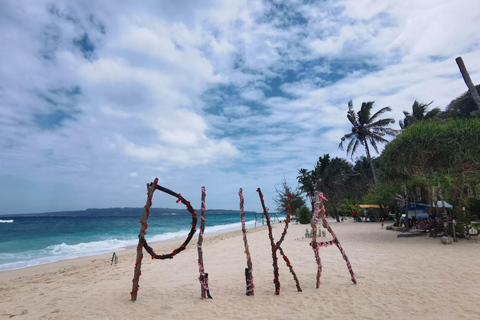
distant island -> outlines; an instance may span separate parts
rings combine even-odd
[[[75,216],[87,216],[96,217],[100,216],[104,217],[106,216],[113,217],[111,216],[126,217],[136,216],[140,217],[143,214],[144,208],[134,208],[127,207],[123,208],[108,208],[102,209],[90,208],[85,210],[69,211],[46,212],[42,213],[31,213],[9,214],[0,214],[0,216]],[[169,215],[173,214],[178,215],[191,215],[186,209],[160,208],[151,208],[149,212],[153,215]],[[225,214],[240,214],[240,210],[211,209],[206,209],[206,215]],[[257,212],[251,211],[245,211],[246,214],[254,214]]]

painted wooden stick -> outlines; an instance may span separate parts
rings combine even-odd
[[[279,276],[277,260],[278,260],[276,252],[277,252],[272,232],[272,229],[269,215],[264,202],[263,195],[260,188],[258,188],[257,191],[259,194],[263,210],[263,215],[266,217],[266,221],[269,233],[269,237],[271,245],[272,251],[273,267],[274,269],[273,274],[274,272],[274,277],[273,281],[275,285],[275,294],[279,296],[281,284],[280,285]]]
[[[204,299],[208,297],[209,299],[213,299],[209,291],[208,278],[208,274],[205,272],[203,260],[203,253],[202,249],[203,237],[205,226],[205,213],[206,209],[205,202],[206,193],[205,191],[205,187],[202,187],[201,206],[201,223],[199,235],[197,244],[198,256],[199,273],[200,273],[199,279],[201,287],[201,298]]]
[[[291,264],[288,258],[284,253],[283,250],[280,245],[283,241],[287,232],[288,227],[289,223],[291,220],[291,211],[292,195],[289,193],[287,193],[288,198],[286,208],[286,213],[287,217],[285,221],[285,225],[284,230],[279,241],[276,244],[276,248],[278,249],[291,273],[296,283],[297,291],[302,292],[302,290],[298,279],[292,265]]]
[[[147,184],[147,200],[146,204],[144,208],[145,210],[140,220],[141,227],[139,235],[139,241],[137,247],[137,253],[135,267],[132,290],[131,293],[131,301],[136,301],[139,288],[139,280],[141,273],[141,264],[143,257],[143,244],[145,240],[144,237],[146,233],[147,225],[147,220],[150,214],[149,211],[152,204],[152,198],[153,194],[156,189],[158,181],[157,177],[152,184]]]
[[[240,188],[238,193],[240,198],[240,214],[242,226],[243,238],[245,249],[245,253],[247,257],[247,268],[245,268],[246,284],[246,296],[254,296],[254,288],[255,288],[253,280],[253,267],[247,239],[247,234],[245,224],[244,203],[244,199],[243,195],[242,188]]]
[[[293,267],[290,262],[288,258],[284,253],[282,248],[280,246],[278,249],[284,260],[292,275],[296,284],[297,290],[298,292],[302,292],[302,290],[299,281],[295,272],[294,271]]]
[[[320,201],[316,201],[314,205],[314,213],[311,220],[312,236],[311,246],[314,253],[315,259],[317,263],[317,265],[316,288],[319,288],[321,283],[320,280],[322,269],[321,259],[319,255],[319,248],[318,244],[316,240],[317,236],[317,225],[319,217],[319,215],[322,210],[325,211],[324,207],[320,199]],[[320,209],[320,205],[321,203],[321,207]]]

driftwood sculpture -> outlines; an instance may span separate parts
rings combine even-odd
[[[286,211],[287,217],[285,221],[285,226],[280,238],[278,242],[275,243],[272,232],[272,229],[269,215],[264,202],[263,195],[260,188],[256,189],[258,191],[263,210],[263,214],[266,218],[266,221],[269,233],[269,237],[272,249],[272,254],[274,273],[275,294],[277,295],[280,293],[280,289],[281,285],[279,280],[279,276],[277,260],[278,260],[276,252],[279,251],[290,270],[296,283],[297,290],[300,292],[302,291],[298,279],[288,258],[284,253],[281,245],[285,237],[291,217],[290,216],[291,210],[290,206],[292,199],[292,195],[288,193],[288,203],[286,207]]]
[[[200,274],[199,279],[201,287],[201,298],[204,299],[208,297],[209,299],[213,299],[210,294],[208,282],[208,273],[205,273],[203,259],[203,253],[202,249],[203,237],[205,226],[205,213],[206,209],[205,202],[206,193],[205,191],[205,187],[202,187],[201,206],[201,222],[199,235],[197,244],[198,254],[198,258],[199,272]]]
[[[244,199],[242,191],[242,188],[240,188],[238,193],[240,198],[240,214],[242,226],[243,238],[245,249],[245,253],[247,257],[247,268],[245,268],[246,288],[246,296],[254,296],[254,288],[255,288],[253,280],[253,268],[249,248],[247,240],[247,236],[245,224],[244,203]]]
[[[314,252],[315,257],[318,267],[316,281],[316,288],[319,288],[320,284],[320,279],[322,270],[322,266],[321,261],[319,254],[319,247],[327,247],[334,244],[338,247],[342,255],[344,260],[346,261],[347,267],[351,275],[351,279],[354,284],[358,283],[357,282],[353,270],[349,261],[336,235],[333,231],[329,225],[325,215],[325,208],[323,204],[323,200],[327,200],[323,195],[323,193],[318,193],[318,200],[315,204],[315,208],[313,216],[311,220],[312,232],[312,240],[310,244]],[[316,242],[317,232],[317,223],[319,218],[319,214],[322,220],[323,227],[327,229],[333,238],[331,241],[323,242]]]
[[[192,207],[188,201],[184,199],[181,195],[174,192],[168,189],[158,185],[158,178],[156,178],[153,183],[147,184],[147,202],[145,206],[145,210],[140,220],[141,228],[139,235],[139,240],[137,248],[137,255],[134,274],[132,291],[130,292],[131,296],[131,301],[136,301],[139,288],[139,279],[141,275],[141,264],[143,257],[143,247],[151,255],[152,259],[172,259],[177,254],[186,249],[187,246],[196,231],[196,225],[198,220],[196,216],[196,212]],[[145,237],[148,226],[147,221],[150,214],[150,208],[152,204],[152,197],[155,190],[159,190],[175,197],[179,200],[175,202],[180,202],[186,205],[187,209],[191,214],[192,218],[191,229],[186,239],[182,245],[174,250],[170,253],[162,255],[156,254],[152,248],[147,243]]]

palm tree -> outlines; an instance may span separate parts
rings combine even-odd
[[[420,103],[415,100],[412,106],[412,113],[406,112],[408,111],[403,111],[405,117],[403,121],[399,119],[399,124],[402,130],[408,126],[418,121],[426,120],[434,118],[438,116],[441,112],[440,108],[435,108],[427,112],[427,108],[433,103],[433,101],[427,104]]]
[[[369,148],[370,143],[377,153],[379,153],[377,143],[385,143],[389,141],[384,138],[385,135],[395,136],[398,131],[387,127],[387,126],[395,122],[394,118],[378,119],[379,116],[388,111],[392,111],[390,107],[385,107],[381,109],[372,116],[370,116],[374,102],[363,102],[360,111],[355,113],[351,99],[348,104],[349,110],[347,113],[347,117],[352,125],[351,133],[345,134],[341,139],[339,146],[339,148],[343,150],[343,143],[346,139],[350,139],[347,148],[347,155],[351,154],[352,158],[357,148],[360,144],[364,146],[368,160],[369,160],[376,190],[378,191],[378,185],[374,167]]]
[[[301,175],[297,177],[297,179],[300,185],[300,190],[306,194],[309,200],[312,207],[312,212],[313,212],[316,199],[315,198],[316,184],[316,180],[317,180],[314,174],[314,171],[309,171],[306,169],[301,168],[297,172]]]

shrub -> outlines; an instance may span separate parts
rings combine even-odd
[[[311,220],[312,216],[312,212],[307,208],[308,207],[302,206],[299,213],[299,220],[301,224],[309,224]]]

